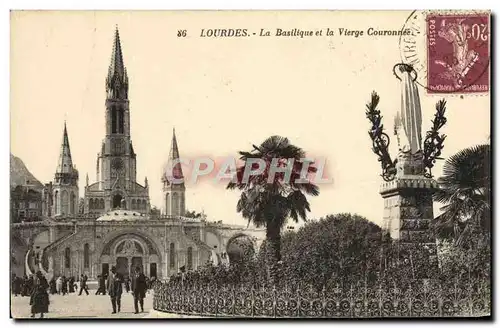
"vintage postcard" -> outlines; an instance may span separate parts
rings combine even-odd
[[[491,170],[490,143],[491,19],[489,11],[428,11],[12,11],[10,57],[11,86],[10,223],[10,312],[13,319],[116,318],[125,319],[214,318],[302,318],[313,319],[448,318],[491,318]]]

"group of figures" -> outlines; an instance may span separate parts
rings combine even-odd
[[[31,313],[32,313],[31,317],[35,318],[35,314],[40,313],[40,318],[43,318],[45,313],[48,313],[49,302],[49,295],[47,291],[50,287],[48,281],[41,272],[42,271],[37,271],[36,275],[32,275],[28,278],[26,275],[23,280],[23,278],[18,277],[13,273],[12,280],[12,291],[15,296],[21,295],[22,296],[30,296]]]
[[[111,269],[111,274],[106,278],[101,277],[98,290],[102,290],[102,282],[105,281],[105,287],[110,297],[112,308],[112,315],[121,311],[121,297],[123,293],[123,285],[128,286],[123,276],[116,271],[116,267],[114,265]],[[135,314],[139,314],[139,305],[141,312],[144,312],[144,300],[148,286],[148,282],[145,275],[141,271],[140,267],[136,267],[133,275],[130,281],[130,288],[133,295]]]
[[[36,314],[40,313],[40,318],[43,318],[45,313],[49,313],[49,294],[54,295],[64,295],[77,292],[79,290],[79,296],[84,292],[89,295],[88,287],[87,283],[88,277],[83,274],[77,279],[71,276],[68,280],[65,276],[56,277],[52,277],[49,282],[40,270],[34,275],[22,278],[12,274],[12,292],[14,296],[26,296],[30,297],[31,317],[34,318]],[[155,281],[154,276],[151,280],[144,275],[139,267],[136,268],[134,273],[131,278],[123,276],[116,271],[116,267],[113,266],[109,275],[99,275],[98,284],[98,288],[95,294],[109,295],[111,302],[113,314],[121,311],[121,298],[124,288],[127,293],[131,291],[134,297],[134,306],[136,315],[139,311],[144,313],[144,300],[147,291]]]

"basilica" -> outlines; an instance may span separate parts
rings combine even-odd
[[[96,181],[90,184],[87,174],[82,204],[79,200],[79,173],[72,159],[69,134],[65,123],[59,158],[53,181],[46,184],[42,194],[42,205],[43,221],[14,223],[11,226],[11,269],[16,275],[32,274],[39,270],[47,276],[78,276],[85,273],[92,280],[100,274],[106,274],[113,265],[125,276],[129,275],[135,267],[140,267],[146,275],[162,279],[177,273],[180,269],[193,270],[209,262],[217,264],[230,262],[231,256],[229,249],[240,243],[249,243],[256,252],[265,235],[263,230],[208,221],[204,215],[198,218],[185,218],[185,184],[176,182],[184,177],[179,161],[179,149],[174,131],[168,160],[173,172],[162,172],[162,196],[161,213],[152,213],[147,177],[142,185],[137,179],[138,156],[134,150],[130,132],[129,82],[122,52],[119,31],[115,30],[111,61],[105,82],[106,91],[105,110],[105,133],[96,162]]]

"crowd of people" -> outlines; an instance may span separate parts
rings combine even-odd
[[[89,295],[88,284],[87,286],[88,277],[84,274],[77,278],[73,277],[68,278],[64,276],[52,277],[49,282],[40,270],[34,275],[19,277],[14,274],[12,276],[12,292],[14,296],[26,296],[30,297],[31,317],[34,318],[36,314],[40,313],[40,318],[43,318],[45,313],[49,313],[49,295],[65,295],[78,292],[78,296],[84,292]],[[110,274],[103,274],[98,276],[98,285],[95,295],[109,295],[111,301],[112,313],[120,312],[121,308],[121,298],[124,288],[126,293],[131,292],[134,297],[134,306],[136,315],[139,311],[144,313],[144,299],[148,290],[151,289],[156,279],[155,277],[149,278],[144,275],[139,267],[135,268],[134,272],[131,277],[124,277],[116,271],[116,267],[112,266]]]

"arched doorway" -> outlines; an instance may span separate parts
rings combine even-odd
[[[117,232],[109,236],[109,239],[103,244],[103,248],[97,251],[100,255],[99,266],[98,270],[104,272],[108,272],[114,265],[118,272],[124,276],[128,276],[134,272],[135,267],[140,267],[143,273],[148,276],[155,275],[160,279],[162,275],[162,254],[160,249],[154,239],[147,235],[130,230],[129,231]]]
[[[226,251],[230,263],[240,263],[253,257],[255,254],[254,244],[252,240],[248,235],[241,234],[233,237],[229,240],[227,244]]]
[[[117,243],[114,253],[116,260],[116,266],[117,272],[125,276],[130,276],[138,266],[144,273],[144,258],[148,256],[147,251],[144,246],[141,242],[135,239],[129,238],[131,239],[125,239]]]
[[[118,194],[116,194],[113,198],[113,209],[120,208],[121,208],[123,199],[122,195]]]

